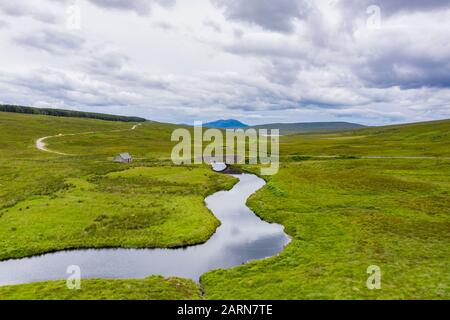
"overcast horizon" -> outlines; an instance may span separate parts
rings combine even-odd
[[[342,121],[371,125],[382,125],[443,119],[450,118],[450,1],[328,0],[188,0],[72,0],[10,1],[0,0],[0,92],[0,103],[68,109],[143,117],[154,121],[190,124],[197,120],[205,122],[223,119],[236,119],[248,124]]]

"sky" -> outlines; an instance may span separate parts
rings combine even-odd
[[[249,124],[331,121],[347,121],[370,125],[380,125],[450,118],[450,0],[146,0],[0,0],[0,103],[78,110],[144,117],[155,121],[191,124],[195,121],[208,121],[233,118]]]

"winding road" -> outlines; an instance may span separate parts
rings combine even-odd
[[[65,134],[61,134],[50,136],[43,137],[36,140],[35,145],[38,150],[50,153],[61,155],[72,155],[70,154],[64,153],[48,149],[46,145],[45,141],[52,138],[57,138],[69,136],[86,135],[100,133],[124,132],[128,131],[132,131],[142,125],[140,122],[139,124],[133,125],[132,129],[116,130],[97,132],[85,132],[81,133]]]

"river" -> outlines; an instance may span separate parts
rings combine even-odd
[[[265,222],[255,215],[246,205],[248,198],[265,185],[265,180],[250,174],[232,175],[240,180],[231,190],[218,192],[205,199],[206,205],[221,222],[220,226],[206,243],[179,249],[96,249],[64,251],[26,258],[0,262],[0,285],[10,285],[62,279],[67,279],[66,270],[70,265],[80,266],[82,278],[143,278],[151,275],[174,276],[192,279],[197,282],[202,274],[210,270],[231,268],[253,260],[263,259],[278,254],[290,241],[282,225]]]

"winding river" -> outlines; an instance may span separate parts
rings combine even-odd
[[[177,249],[97,249],[64,251],[27,258],[0,262],[0,285],[20,284],[50,280],[67,279],[67,266],[76,265],[80,267],[82,278],[143,278],[151,275],[174,276],[188,278],[198,282],[201,275],[209,270],[230,268],[254,260],[270,257],[280,253],[290,240],[282,225],[267,223],[255,215],[246,205],[248,198],[265,185],[265,181],[257,176],[248,174],[232,175],[240,180],[230,191],[220,191],[205,199],[207,206],[220,221],[221,225],[213,236],[204,244]]]

